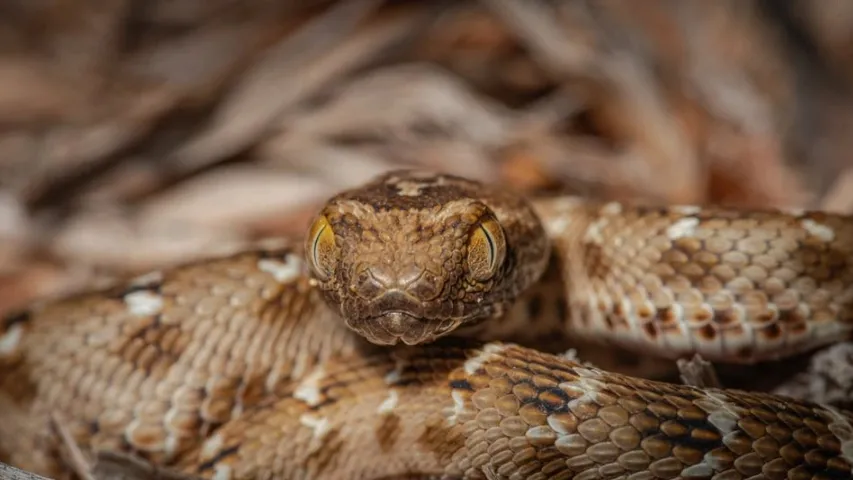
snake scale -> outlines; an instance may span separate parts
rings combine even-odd
[[[594,202],[565,197],[522,199],[501,188],[445,174],[399,170],[329,199],[303,240],[285,239],[219,258],[193,262],[145,275],[110,289],[39,302],[0,324],[0,460],[59,479],[70,475],[59,427],[84,451],[125,451],[193,477],[216,479],[405,479],[853,479],[853,413],[828,406],[769,394],[664,383],[613,372],[534,347],[537,340],[560,333],[669,359],[699,354],[710,360],[747,364],[793,355],[846,339],[853,326],[853,225],[851,218],[818,212],[751,211],[711,207],[657,207]]]

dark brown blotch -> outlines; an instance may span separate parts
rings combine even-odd
[[[381,450],[386,453],[391,451],[399,438],[402,431],[401,426],[401,418],[396,413],[387,413],[382,416],[374,432],[376,438]]]
[[[180,325],[163,325],[160,315],[155,315],[151,323],[134,331],[129,331],[121,338],[121,342],[116,349],[117,353],[125,360],[131,363],[137,368],[143,368],[149,376],[156,371],[160,374],[176,363],[183,353],[186,342],[179,341],[181,336],[187,334],[181,330]],[[151,347],[156,353],[153,361],[145,361],[142,354],[150,356]],[[142,344],[142,348],[127,348],[137,340]]]
[[[306,457],[303,465],[308,472],[314,472],[315,478],[320,478],[322,474],[335,465],[335,461],[342,451],[345,443],[348,439],[344,438],[339,429],[330,429],[323,438],[321,447],[313,451]]]
[[[613,315],[619,317],[623,317],[625,316],[625,312],[623,307],[621,303],[617,302],[613,305],[612,309]]]
[[[700,328],[698,332],[700,337],[705,340],[709,341],[714,339],[717,334],[717,330],[711,324],[707,324]]]
[[[256,374],[243,383],[244,387],[240,395],[240,401],[244,408],[247,407],[254,406],[266,398],[267,391],[266,380],[266,376],[258,374]]]
[[[589,242],[584,244],[582,253],[586,269],[590,278],[594,280],[604,280],[611,274],[612,268],[606,256],[603,248],[599,244]]]
[[[459,433],[453,435],[453,430],[439,423],[430,423],[424,428],[423,432],[416,441],[417,444],[423,447],[428,451],[436,455],[441,459],[449,460],[453,454],[463,447],[465,443],[465,436]]]
[[[807,319],[795,308],[780,310],[778,318],[779,322],[784,323],[791,327],[788,328],[797,326],[801,324],[804,326]]]
[[[778,323],[773,323],[763,328],[758,331],[765,339],[775,340],[780,338],[782,334],[782,329]]]
[[[656,338],[658,334],[658,330],[656,324],[653,322],[648,322],[644,324],[643,328],[646,334],[649,338],[654,339]]]
[[[455,379],[450,381],[450,387],[455,390],[464,390],[473,392],[473,388],[467,379]]]
[[[536,402],[542,411],[547,414],[568,412],[567,403],[572,400],[568,394],[558,387],[547,387],[542,390],[538,397],[538,402]]]
[[[726,309],[724,310],[718,310],[714,312],[713,319],[715,323],[722,325],[727,325],[739,322],[739,320],[737,315],[733,309]]]

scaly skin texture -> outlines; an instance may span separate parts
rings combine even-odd
[[[354,355],[365,342],[340,328],[338,319],[319,302],[319,297],[305,273],[299,249],[284,245],[149,274],[115,289],[47,303],[5,321],[0,352],[0,397],[7,408],[0,409],[0,453],[5,461],[35,472],[54,475],[60,470],[52,461],[56,435],[48,429],[51,411],[60,413],[76,441],[84,448],[130,450],[158,462],[168,462],[221,425],[268,396],[288,395],[291,381],[337,355]]]
[[[851,226],[848,218],[816,214],[748,213],[716,209],[643,209],[557,199],[536,201],[532,209],[505,193],[454,177],[395,172],[331,201],[301,248],[301,240],[173,268],[112,289],[44,303],[4,321],[0,329],[0,460],[49,476],[64,475],[51,415],[59,418],[81,448],[123,451],[205,478],[614,478],[768,479],[853,478],[853,430],[850,412],[779,396],[657,383],[580,365],[568,359],[512,344],[483,342],[498,338],[534,344],[560,331],[675,357],[697,352],[722,361],[746,362],[803,351],[840,340],[850,327]],[[374,268],[369,282],[352,280]],[[551,293],[565,288],[558,304]]]
[[[285,399],[253,412],[216,433],[200,450],[187,457],[188,471],[210,478],[376,478],[418,474],[425,478],[518,479],[653,479],[658,478],[725,479],[755,478],[776,479],[851,478],[851,450],[853,446],[852,415],[819,405],[770,395],[659,383],[610,373],[515,345],[492,343],[469,349],[442,340],[439,345],[393,351],[364,359],[356,364],[330,364],[323,374],[305,384],[309,403]],[[282,429],[287,435],[270,435],[271,425]]]
[[[321,254],[325,243],[334,251],[322,258],[310,261],[328,304],[338,310],[350,328],[375,344],[393,344],[400,340],[407,344],[427,343],[456,329],[502,315],[516,297],[542,276],[549,258],[549,242],[541,224],[528,203],[514,195],[454,176],[398,172],[384,176],[356,190],[342,193],[329,200],[319,217],[323,230],[313,229],[306,242],[306,251]],[[500,248],[502,260],[488,279],[480,279],[471,274],[471,248],[489,246],[469,241],[481,225],[496,218],[506,246]]]
[[[651,351],[668,358],[679,358],[698,353],[709,360],[734,363],[753,363],[793,355],[848,338],[853,327],[853,224],[850,217],[814,212],[751,211],[688,207],[648,208],[581,202],[570,198],[537,201],[536,211],[545,221],[562,269],[571,314],[565,328],[577,337],[600,340],[631,349]]]

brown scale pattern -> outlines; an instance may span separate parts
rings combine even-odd
[[[651,479],[852,479],[853,433],[851,413],[779,396],[658,383],[599,370],[525,347],[447,338],[431,345],[379,347],[347,329],[338,315],[347,285],[335,296],[340,271],[381,256],[341,257],[329,283],[310,278],[299,249],[283,245],[185,265],[109,290],[45,302],[0,323],[0,459],[48,476],[61,471],[49,416],[56,412],[81,447],[124,451],[216,480],[236,478]],[[551,238],[545,238],[532,209],[509,194],[449,176],[428,177],[397,172],[341,197],[365,222],[335,222],[335,209],[326,210],[341,246],[357,238],[403,250],[419,228],[402,228],[428,208],[444,208],[453,225],[478,224],[464,215],[494,215],[507,235],[506,261],[487,282],[472,282],[455,240],[431,256],[398,255],[399,266],[451,265],[435,273],[478,299],[473,321],[457,332],[479,338],[519,338],[533,342],[560,330],[669,356],[697,353],[716,360],[747,361],[778,356],[839,340],[850,329],[850,219],[813,213],[791,214],[688,208],[657,209],[585,204],[567,199],[543,200],[534,205]],[[361,233],[394,218],[401,228],[392,233],[379,228],[373,240]],[[551,270],[535,284],[552,254]],[[448,208],[464,196],[459,212]]]
[[[251,251],[216,260],[193,263],[104,292],[89,293],[35,307],[29,314],[14,316],[5,322],[2,338],[20,335],[13,349],[0,355],[0,397],[11,407],[0,412],[0,438],[15,438],[15,442],[0,442],[0,451],[10,462],[43,474],[55,473],[43,458],[33,458],[33,444],[40,450],[51,449],[50,412],[60,413],[80,446],[132,451],[157,461],[166,461],[199,442],[207,433],[270,394],[283,394],[291,377],[297,377],[331,356],[347,354],[363,341],[342,331],[321,303],[303,270],[300,251],[287,247]],[[23,429],[7,421],[7,416],[30,425]]]
[[[698,353],[711,360],[748,363],[774,359],[810,350],[848,337],[853,326],[853,224],[849,217],[813,212],[746,211],[688,207],[656,208],[592,204],[553,198],[536,203],[537,212],[546,222],[563,268],[571,314],[566,329],[581,337],[604,340],[636,350],[652,351],[663,357],[684,357]]]
[[[416,474],[438,478],[495,479],[696,479],[733,480],[744,479],[852,479],[853,414],[773,395],[673,385],[614,374],[512,344],[489,343],[475,349],[443,340],[437,344],[362,357],[358,361],[326,366],[324,378],[317,384],[318,406],[312,407],[288,397],[230,423],[184,460],[184,472],[219,479],[278,478],[393,478]],[[395,441],[389,445],[382,442],[389,421],[396,422]],[[285,431],[288,435],[270,435],[271,430]]]
[[[467,325],[502,315],[517,297],[540,277],[548,262],[548,241],[541,224],[526,201],[506,192],[455,176],[430,174],[422,176],[416,172],[391,172],[357,189],[343,192],[329,200],[317,217],[327,220],[333,233],[336,250],[334,270],[328,279],[318,278],[319,285],[329,305],[339,312],[349,327],[359,334],[377,343],[386,344],[398,341],[382,314],[389,311],[406,311],[418,319],[409,321],[402,339],[407,343],[422,343],[451,332],[460,325]],[[499,219],[507,244],[514,246],[506,250],[506,262],[492,278],[479,281],[468,275],[468,243],[473,230],[491,215]]]

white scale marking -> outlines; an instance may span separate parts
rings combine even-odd
[[[507,347],[504,345],[491,343],[483,346],[481,353],[474,357],[468,360],[464,364],[464,370],[470,375],[474,374],[486,362],[494,357],[498,353],[503,352]]]
[[[302,381],[293,394],[293,397],[305,401],[310,406],[316,406],[321,400],[321,392],[318,384],[325,374],[325,372],[322,368],[318,368],[310,374]]]
[[[128,307],[131,313],[137,316],[150,316],[158,314],[161,310],[163,306],[163,297],[155,292],[144,290],[130,293],[124,296],[124,300]]]
[[[823,224],[818,223],[811,219],[805,219],[801,221],[802,227],[810,234],[824,241],[829,242],[835,238],[835,233],[833,229]]]
[[[678,239],[683,237],[692,236],[700,222],[698,218],[692,217],[686,217],[688,218],[683,218],[675,222],[674,224],[667,228],[666,233],[668,237],[672,240]]]
[[[0,356],[12,354],[16,349],[20,342],[23,335],[23,330],[20,324],[16,324],[11,326],[5,334],[0,337]]]
[[[385,414],[393,412],[397,405],[398,404],[399,396],[398,392],[395,390],[391,390],[388,397],[381,403],[377,409],[377,414]]]
[[[226,465],[217,465],[215,469],[215,473],[213,479],[214,480],[229,480],[233,477],[231,475],[232,471],[230,466]]]
[[[421,190],[425,185],[416,182],[406,181],[400,181],[394,185],[398,190],[398,195],[403,196],[408,196],[413,197],[421,195]]]
[[[308,414],[304,414],[300,416],[299,420],[302,425],[312,429],[313,433],[315,439],[320,439],[326,435],[330,429],[330,427],[328,419]]]
[[[258,268],[261,270],[270,274],[280,283],[290,283],[299,277],[302,267],[302,262],[300,258],[293,254],[288,254],[283,262],[277,260],[266,258],[258,261]]]

